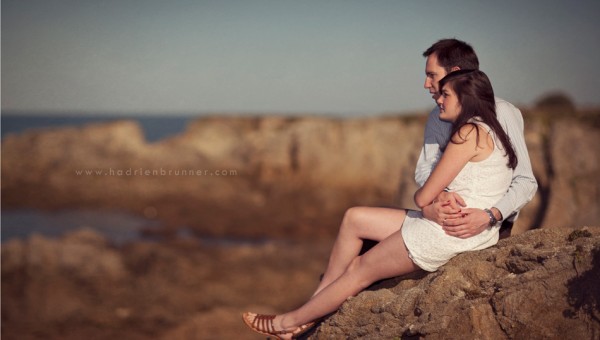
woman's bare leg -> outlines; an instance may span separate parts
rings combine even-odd
[[[353,296],[373,283],[379,280],[409,273],[419,269],[409,257],[400,230],[380,242],[362,256],[355,257],[341,276],[325,288],[301,307],[288,313],[276,316],[273,321],[276,329],[293,329],[337,310],[348,297]]]
[[[367,239],[375,241],[380,241],[388,237],[400,229],[406,215],[406,210],[370,207],[355,207],[347,210],[342,221],[338,235],[332,249],[328,265],[322,279],[313,296],[317,295],[319,292],[337,279],[345,272],[349,265],[359,254],[363,244],[363,240]]]

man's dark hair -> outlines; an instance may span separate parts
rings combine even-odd
[[[424,57],[428,57],[433,54],[436,55],[439,65],[445,69],[447,73],[450,73],[452,68],[456,66],[463,70],[472,69],[470,70],[475,70],[479,69],[479,62],[476,54],[473,48],[468,44],[466,42],[455,39],[441,39],[426,50],[423,54]]]

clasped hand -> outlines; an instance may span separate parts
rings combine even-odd
[[[473,208],[466,208],[466,204],[460,195],[456,193],[443,191],[445,192],[440,193],[433,203],[423,208],[422,211],[424,217],[442,226],[446,233],[449,235],[461,238],[467,238],[479,234],[489,226],[489,217],[486,212],[481,209]]]

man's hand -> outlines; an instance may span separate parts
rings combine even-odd
[[[457,193],[445,192],[440,193],[433,203],[423,208],[422,211],[424,217],[440,225],[443,225],[444,220],[461,218],[463,214],[461,212],[462,207],[466,206],[464,200]]]
[[[477,235],[489,227],[490,219],[488,214],[483,209],[470,208],[462,209],[462,217],[446,219],[441,225],[448,235],[449,235],[461,238],[466,238]]]

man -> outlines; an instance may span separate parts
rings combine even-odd
[[[317,320],[337,310],[348,297],[356,294],[378,280],[406,274],[419,269],[435,270],[440,263],[457,254],[447,244],[443,254],[421,262],[426,266],[417,265],[404,238],[406,227],[419,231],[420,225],[411,223],[422,220],[419,214],[413,215],[404,209],[397,209],[373,207],[353,207],[346,211],[330,256],[327,268],[317,289],[311,298],[299,308],[284,314],[274,315],[264,315],[253,313],[243,313],[244,322],[255,332],[279,338],[295,338],[312,327]],[[455,193],[440,193],[432,205],[422,206],[429,216],[423,215],[428,219],[442,222],[448,234],[463,237],[478,234],[485,236],[483,246],[496,242],[496,233],[490,229],[487,234],[480,233],[496,219],[511,216],[532,198],[537,185],[533,177],[523,137],[523,122],[519,111],[504,101],[496,100],[498,119],[512,140],[519,163],[514,172],[504,168],[508,176],[513,175],[511,186],[505,196],[490,210],[458,207],[457,202],[464,206],[462,199]],[[477,58],[469,45],[456,40],[445,40],[435,44],[426,52],[427,60],[425,87],[436,97],[439,89],[438,81],[448,73],[462,68],[467,69],[478,68]],[[416,178],[422,184],[432,171],[449,137],[449,125],[439,124],[439,109],[431,113],[426,129],[425,141],[416,173]],[[426,240],[425,253],[430,248],[427,244],[439,244],[438,240],[447,240],[434,225],[435,239],[427,240],[427,233],[434,234],[425,228],[425,237],[419,233],[413,240],[412,246]],[[365,239],[379,242],[361,256],[360,251]],[[470,239],[477,241],[463,249],[478,249],[480,239]],[[457,150],[452,144],[454,155],[464,153],[467,149]],[[434,194],[430,194],[423,202],[428,202]],[[471,244],[468,240],[460,243]]]
[[[445,192],[441,193],[433,203],[423,208],[424,217],[443,226],[447,234],[462,238],[466,238],[480,233],[486,228],[498,221],[503,221],[501,233],[509,232],[521,208],[532,199],[537,189],[537,182],[533,174],[529,157],[524,138],[524,125],[521,112],[511,104],[501,99],[496,97],[496,109],[497,117],[511,140],[518,158],[518,164],[514,171],[511,185],[505,196],[492,207],[483,210],[470,208],[466,208],[463,200],[457,193]],[[438,85],[440,80],[449,73],[461,69],[479,69],[478,59],[472,47],[465,42],[455,39],[442,39],[434,44],[422,54],[426,59],[426,78],[424,86],[431,94],[435,102],[438,96]],[[415,180],[422,187],[440,157],[450,137],[451,123],[439,120],[440,108],[436,106],[429,116],[425,130],[424,144],[415,171]]]

